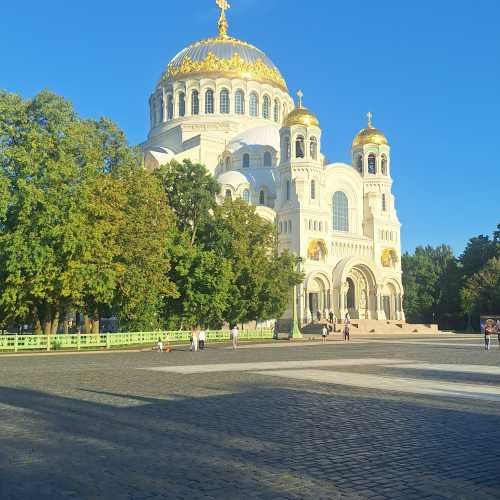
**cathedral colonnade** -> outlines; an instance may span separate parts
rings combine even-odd
[[[367,260],[357,257],[352,257],[341,260],[330,272],[320,271],[311,271],[306,274],[306,279],[300,288],[298,308],[302,324],[307,324],[320,317],[324,319],[330,310],[334,311],[337,318],[344,318],[348,311],[352,319],[367,320],[383,320],[404,321],[404,314],[402,308],[402,289],[397,280],[385,277]]]

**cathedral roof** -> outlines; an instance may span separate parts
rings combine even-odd
[[[163,78],[166,79],[199,75],[222,76],[269,83],[287,91],[286,83],[279,70],[264,52],[249,43],[226,36],[215,37],[193,43],[176,55],[169,64]]]
[[[280,149],[280,136],[278,127],[271,125],[266,126],[256,127],[244,131],[234,137],[227,146],[227,150],[233,153],[244,147],[251,148],[269,146],[279,153]]]
[[[383,145],[388,145],[388,141],[385,135],[381,131],[372,126],[371,118],[372,120],[372,114],[368,112],[368,127],[361,130],[356,136],[353,141],[352,146],[353,148],[357,146],[368,144]]]
[[[303,94],[300,90],[297,92],[298,98],[298,104],[297,108],[291,111],[287,116],[285,120],[284,127],[290,127],[295,125],[314,126],[319,127],[319,121],[316,115],[311,111],[302,105],[302,100]]]

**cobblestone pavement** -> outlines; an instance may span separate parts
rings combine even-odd
[[[0,356],[0,499],[302,499],[500,499],[500,349],[484,352],[480,337],[413,337],[409,338],[380,338],[350,343],[332,342],[326,345],[247,346],[236,351],[221,346],[193,354],[182,347],[170,354],[149,352],[21,357]]]

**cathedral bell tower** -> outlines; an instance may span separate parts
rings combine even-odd
[[[318,120],[315,114],[302,105],[303,92],[299,91],[297,108],[288,114],[280,131],[281,157],[279,168],[280,180],[278,192],[278,228],[282,248],[286,248],[303,257],[306,252],[306,248],[300,248],[300,241],[304,245],[305,239],[300,237],[301,224],[301,217],[305,211],[320,207],[320,195],[323,166],[323,158],[321,154],[321,131]],[[287,232],[284,231],[283,227],[287,227]]]

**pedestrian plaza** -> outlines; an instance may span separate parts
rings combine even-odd
[[[11,354],[0,357],[0,411],[2,422],[0,437],[0,499],[250,499],[499,499],[500,495],[500,351],[495,341],[490,352],[484,350],[483,337],[455,335],[359,336],[345,344],[337,334],[333,341],[295,343],[283,341],[263,344],[241,343],[236,352],[228,345],[208,344],[206,351],[191,352],[188,346],[176,346],[172,354],[151,351],[76,353]]]

